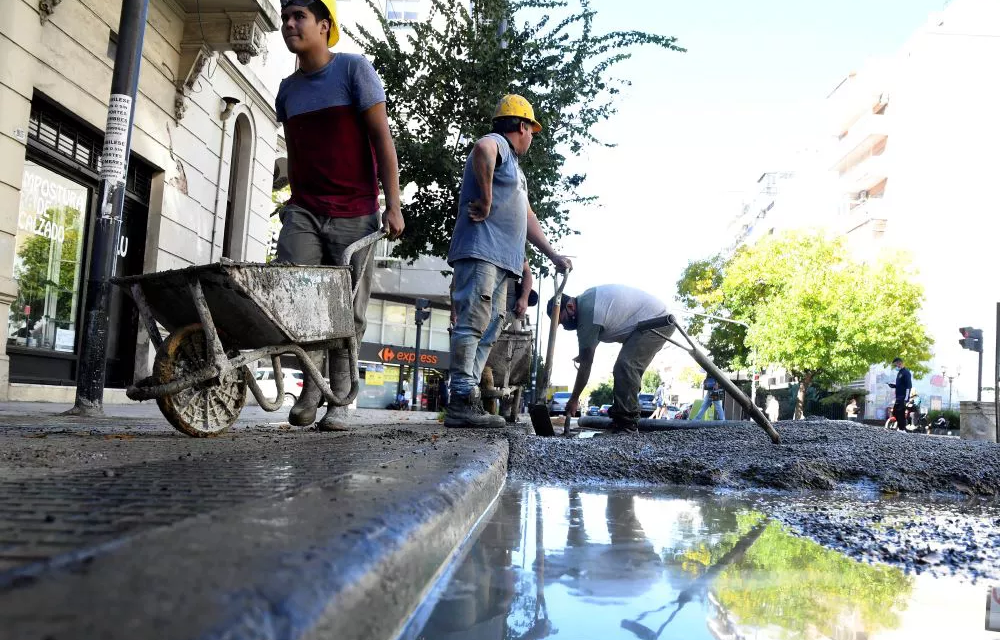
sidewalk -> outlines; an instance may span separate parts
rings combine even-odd
[[[297,638],[310,633],[333,638],[388,638],[394,634],[500,490],[506,477],[507,441],[486,434],[446,431],[431,413],[359,410],[353,431],[333,434],[288,427],[282,412],[270,414],[248,406],[235,428],[216,438],[190,438],[171,429],[153,403],[107,407],[107,417],[94,420],[57,415],[69,406],[29,403],[0,403],[0,600],[0,624],[4,638]]]

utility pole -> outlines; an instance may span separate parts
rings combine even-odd
[[[421,332],[423,322],[429,318],[431,314],[430,309],[430,300],[423,298],[416,298],[415,304],[416,343],[414,355],[413,372],[412,395],[414,406],[418,406],[418,386],[420,366]]]
[[[106,379],[108,316],[110,280],[115,274],[117,254],[122,228],[127,167],[130,154],[135,102],[140,69],[143,40],[149,0],[122,0],[115,59],[101,160],[98,208],[94,213],[93,236],[83,322],[83,335],[77,370],[77,390],[74,408],[69,412],[78,415],[103,415],[103,392]]]

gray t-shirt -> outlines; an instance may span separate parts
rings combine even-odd
[[[521,274],[524,259],[527,224],[528,200],[526,180],[519,166],[519,161],[506,138],[499,134],[491,133],[484,138],[494,140],[499,151],[499,164],[495,167],[492,185],[492,201],[490,215],[482,222],[474,222],[468,218],[468,205],[482,197],[474,172],[471,152],[466,161],[461,188],[458,215],[447,261],[452,265],[459,260],[472,258],[488,262],[515,274]]]
[[[577,331],[580,350],[596,347],[599,342],[623,342],[633,333],[639,322],[664,316],[669,313],[665,304],[654,296],[636,288],[623,285],[601,285],[585,291],[577,297]]]

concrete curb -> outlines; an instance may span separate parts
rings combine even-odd
[[[334,638],[339,640],[391,638],[398,633],[470,531],[503,488],[507,467],[507,443],[503,439],[490,442],[472,438],[438,442],[408,456],[362,466],[356,471],[314,484],[290,494],[209,513],[146,532],[63,571],[51,571],[7,589],[0,601],[0,622],[5,638],[136,638],[263,639]]]

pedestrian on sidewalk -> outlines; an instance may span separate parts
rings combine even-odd
[[[612,405],[607,412],[613,423],[613,429],[618,432],[637,432],[640,409],[638,398],[643,374],[667,340],[662,335],[668,335],[674,329],[638,330],[637,325],[641,322],[669,315],[666,305],[656,297],[638,289],[622,285],[602,285],[586,290],[577,297],[564,296],[558,320],[553,318],[554,298],[548,301],[547,315],[568,330],[577,332],[579,354],[575,360],[578,364],[578,370],[572,394],[566,405],[566,415],[574,415],[579,407],[580,397],[589,380],[597,344],[602,343],[623,343],[613,369],[614,387]]]
[[[654,393],[654,399],[655,409],[651,418],[658,419],[665,417],[667,410],[667,390],[665,381],[661,381]]]
[[[282,225],[277,246],[277,263],[311,265],[336,265],[348,245],[378,230],[379,182],[385,195],[384,228],[390,238],[397,238],[403,233],[397,158],[388,123],[383,85],[370,62],[362,55],[330,51],[340,38],[335,0],[281,0],[282,35],[287,48],[297,56],[298,69],[280,83],[276,100],[277,120],[283,124],[287,147],[291,197],[280,213]],[[358,286],[353,305],[355,333],[359,344],[366,328],[365,312],[369,300],[374,254],[362,250],[352,257],[352,286]],[[351,373],[346,339],[328,352],[329,380],[334,393],[345,397],[351,389]],[[306,375],[301,395],[290,411],[289,422],[297,427],[313,424],[321,395],[320,388]],[[347,428],[348,408],[331,406],[317,427],[321,430],[342,430]],[[310,356],[322,372],[324,353],[312,352]]]
[[[715,410],[715,420],[725,420],[725,413],[723,405],[724,395],[724,391],[712,376],[707,376],[703,382],[704,398],[702,404],[699,410],[693,420],[702,420],[709,406],[713,406]]]
[[[906,419],[906,407],[909,400],[912,387],[912,378],[910,370],[905,367],[902,358],[898,357],[893,360],[892,365],[897,374],[895,383],[887,383],[890,387],[895,389],[895,401],[893,406],[892,413],[896,420],[897,429],[905,430],[907,422]]]
[[[506,95],[498,103],[493,119],[493,131],[476,142],[465,164],[460,194],[458,215],[448,257],[449,265],[453,266],[452,302],[456,322],[451,334],[450,384],[451,395],[444,423],[446,427],[504,427],[505,418],[487,413],[483,407],[478,386],[489,354],[498,337],[507,313],[507,278],[523,273],[526,241],[531,243],[553,262],[559,272],[571,269],[571,261],[554,250],[545,237],[529,202],[526,179],[519,165],[519,158],[528,151],[534,134],[542,129],[529,102],[519,95]]]
[[[858,404],[856,398],[851,398],[845,409],[846,415],[849,421],[857,421],[859,409]]]

